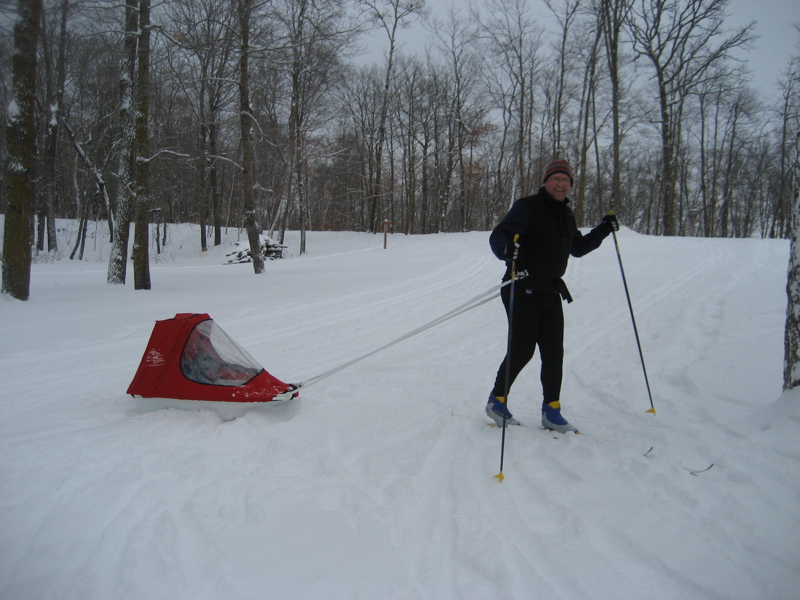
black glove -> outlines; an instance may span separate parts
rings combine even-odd
[[[599,227],[604,233],[609,234],[613,231],[619,231],[619,224],[617,219],[615,215],[612,213],[604,216],[601,223]]]

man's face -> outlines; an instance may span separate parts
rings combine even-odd
[[[555,199],[559,201],[564,201],[568,194],[571,188],[571,180],[565,173],[557,172],[549,176],[544,183],[545,190]]]

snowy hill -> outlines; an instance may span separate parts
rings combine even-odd
[[[618,234],[657,413],[647,414],[649,403],[612,240],[584,259],[572,259],[566,279],[576,302],[564,306],[567,324],[563,411],[586,435],[556,436],[537,427],[540,396],[536,359],[521,376],[508,399],[522,425],[507,432],[503,483],[498,482],[501,432],[489,426],[482,409],[505,348],[505,318],[497,299],[311,385],[292,403],[259,408],[227,423],[211,411],[139,411],[126,393],[155,321],[182,312],[206,312],[274,375],[289,382],[307,381],[431,321],[498,284],[503,266],[490,254],[486,232],[424,236],[391,236],[385,251],[381,235],[310,232],[307,255],[298,256],[298,234],[289,235],[288,259],[269,262],[263,275],[254,277],[251,265],[224,265],[237,233],[201,257],[196,227],[171,227],[166,249],[152,264],[152,291],[105,284],[107,245],[99,225],[83,260],[34,263],[30,301],[0,300],[0,598],[12,600],[389,599],[783,599],[797,597],[800,582],[800,396],[780,393],[788,241],[646,237],[624,229]],[[66,223],[62,248],[74,237],[74,224]]]

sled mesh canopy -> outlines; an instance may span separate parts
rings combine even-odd
[[[196,325],[190,334],[182,353],[180,363],[183,374],[190,380],[198,383],[229,386],[241,386],[259,374],[262,369],[257,362],[213,321],[209,319]]]

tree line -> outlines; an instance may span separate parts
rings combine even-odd
[[[800,125],[800,53],[795,53],[773,91],[753,88],[743,57],[754,40],[754,25],[730,26],[727,0],[543,0],[549,13],[547,28],[525,0],[488,0],[454,8],[435,19],[421,0],[19,0],[4,10],[0,41],[1,149],[3,164],[0,209],[6,215],[3,290],[25,297],[24,265],[36,253],[57,251],[55,217],[105,221],[114,241],[107,281],[122,284],[132,257],[136,289],[149,289],[149,252],[161,244],[169,222],[200,223],[200,248],[219,243],[223,227],[244,227],[252,248],[258,248],[262,231],[282,241],[287,228],[301,231],[301,253],[305,251],[307,230],[395,231],[410,234],[490,229],[514,199],[537,191],[543,166],[555,157],[568,158],[574,167],[573,207],[580,225],[592,225],[612,207],[623,223],[643,233],[661,235],[790,237]],[[418,48],[402,42],[404,29],[425,31]],[[381,49],[368,55],[363,49],[368,38]],[[14,293],[17,270],[22,269],[22,290]],[[132,256],[128,257],[130,224],[134,225]],[[254,272],[264,271],[255,251]]]

